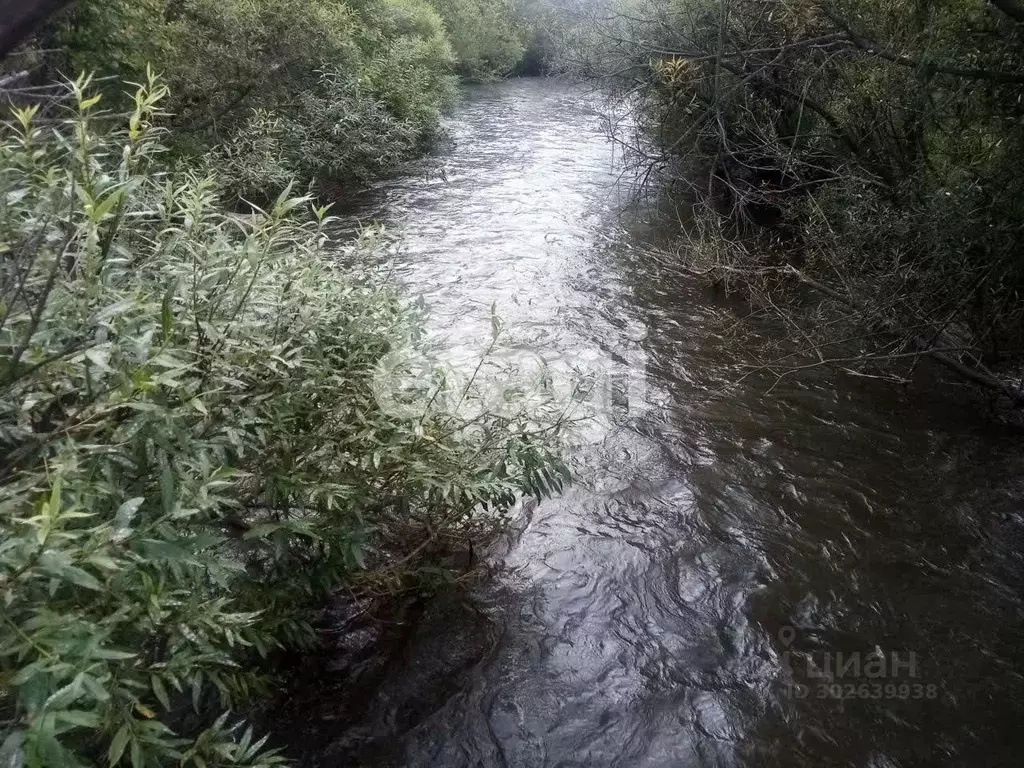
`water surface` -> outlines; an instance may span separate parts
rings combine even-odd
[[[491,558],[496,575],[465,598],[442,598],[423,607],[399,642],[368,657],[356,634],[340,632],[282,709],[294,755],[308,766],[901,766],[1020,765],[1024,748],[1022,463],[1019,438],[993,427],[953,383],[925,379],[905,390],[822,371],[776,385],[759,375],[733,387],[779,327],[736,324],[742,309],[719,299],[646,247],[655,235],[633,208],[614,145],[605,140],[598,99],[577,86],[540,79],[471,88],[447,125],[455,142],[427,172],[389,182],[370,195],[362,216],[381,219],[406,239],[397,278],[430,306],[432,331],[464,349],[483,349],[488,339],[492,304],[506,321],[513,345],[550,357],[609,361],[644,374],[643,400],[622,405],[612,427],[579,451],[583,483],[523,515],[519,529]]]

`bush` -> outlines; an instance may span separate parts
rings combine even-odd
[[[659,175],[703,208],[697,218],[723,220],[692,231],[699,250],[715,256],[694,267],[723,281],[741,276],[752,294],[774,312],[813,287],[812,313],[783,312],[805,350],[811,338],[815,357],[849,359],[848,339],[866,340],[857,355],[863,363],[898,365],[897,380],[906,378],[908,355],[950,353],[946,367],[1024,403],[1017,384],[1024,355],[1024,271],[1018,253],[1024,218],[1023,130],[1024,29],[1012,3],[928,3],[862,0],[763,2],[759,0],[639,0],[603,31],[604,72],[630,73],[619,80],[652,142],[639,142],[635,159],[646,179]],[[1000,367],[1008,382],[1000,383],[987,369]]]
[[[364,0],[354,3],[314,0],[242,2],[238,0],[178,0],[172,3],[84,0],[53,31],[54,44],[66,52],[57,66],[65,71],[92,71],[122,79],[141,79],[149,65],[161,74],[173,94],[165,106],[171,113],[174,147],[183,156],[211,160],[228,192],[268,203],[293,179],[304,186],[314,181],[361,183],[391,171],[422,148],[436,130],[443,106],[453,97],[455,61],[439,16],[425,0]],[[107,100],[116,99],[119,89],[111,87]]]
[[[372,385],[380,357],[414,342],[415,325],[378,275],[379,241],[373,234],[327,257],[323,207],[307,222],[297,217],[310,200],[282,194],[270,208],[244,217],[221,212],[214,179],[162,172],[157,118],[166,90],[151,78],[136,90],[127,120],[102,112],[82,81],[74,83],[71,116],[41,121],[33,109],[19,110],[0,136],[0,444],[3,456],[0,496],[0,586],[3,602],[0,654],[4,692],[0,760],[4,765],[269,766],[282,761],[228,712],[273,682],[263,659],[276,648],[314,643],[313,619],[328,590],[366,574],[382,583],[415,565],[426,541],[467,536],[511,505],[519,492],[552,490],[562,482],[550,443],[559,425],[481,413],[470,424],[428,402],[415,419],[380,407]]]
[[[442,17],[449,32],[458,61],[460,74],[469,81],[484,82],[512,74],[522,58],[526,48],[527,31],[514,6],[504,0],[432,0]]]

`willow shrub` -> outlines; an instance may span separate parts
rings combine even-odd
[[[429,0],[444,19],[457,59],[460,76],[469,81],[486,82],[512,74],[523,57],[529,32],[520,9],[507,0]]]
[[[342,5],[336,15],[348,21],[342,32],[350,38],[344,57],[317,59],[307,54],[307,68],[293,80],[291,89],[275,98],[251,96],[250,103],[264,105],[250,111],[244,120],[225,133],[223,143],[214,147],[208,156],[226,190],[249,200],[262,200],[279,192],[292,178],[303,184],[314,182],[362,183],[387,175],[423,151],[436,135],[442,111],[455,95],[454,57],[438,14],[423,0],[368,0],[354,10]]]
[[[359,575],[410,564],[423,543],[395,537],[403,531],[469,531],[475,518],[508,509],[519,492],[550,490],[560,483],[548,440],[557,427],[478,414],[471,426],[429,405],[414,419],[380,407],[371,384],[381,356],[411,342],[413,325],[372,267],[377,258],[373,236],[325,256],[324,209],[303,220],[309,199],[282,195],[270,209],[245,217],[224,213],[217,203],[215,180],[162,173],[158,104],[167,91],[152,79],[136,90],[130,117],[105,114],[82,82],[74,84],[67,119],[18,110],[0,135],[0,429],[3,475],[0,490],[0,673],[3,685],[0,763],[6,766],[132,765],[269,766],[280,762],[231,712],[273,682],[262,659],[277,648],[309,645],[316,639],[311,620],[328,590]]]
[[[190,159],[208,157],[220,183],[230,194],[259,202],[273,200],[293,178],[299,183],[330,182],[354,185],[387,174],[422,150],[438,129],[441,110],[455,94],[455,58],[439,14],[424,0],[134,0],[80,0],[55,22],[50,34],[39,41],[54,72],[93,71],[115,79],[143,79],[150,64],[172,89],[166,107],[172,114],[174,151]],[[111,104],[121,93],[115,86],[104,96]]]

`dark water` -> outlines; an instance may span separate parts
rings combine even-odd
[[[644,246],[655,235],[623,207],[629,200],[613,146],[605,140],[596,100],[576,87],[547,81],[521,81],[471,89],[449,124],[456,144],[440,158],[444,172],[406,178],[379,189],[368,210],[406,237],[399,278],[430,305],[434,331],[467,350],[484,347],[494,302],[518,348],[570,359],[610,360],[628,370],[633,389],[605,429],[576,451],[582,485],[524,514],[519,528],[492,557],[495,575],[466,598],[442,595],[409,617],[399,639],[374,649],[379,626],[339,632],[322,656],[308,661],[279,716],[294,755],[305,765],[512,766],[939,766],[1024,764],[1024,519],[1021,439],[994,427],[956,385],[929,376],[905,390],[823,371],[777,385],[756,375],[719,394],[743,375],[778,328],[737,324],[738,308],[719,301]]]

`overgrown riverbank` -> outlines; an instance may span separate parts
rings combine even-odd
[[[448,582],[452,553],[469,552],[492,534],[521,495],[556,492],[567,475],[559,457],[560,410],[510,393],[501,403],[476,401],[475,378],[457,384],[438,371],[403,370],[402,360],[419,360],[418,319],[387,279],[390,243],[375,230],[350,243],[331,243],[329,210],[313,199],[316,192],[349,190],[395,170],[429,145],[458,77],[490,78],[517,67],[531,36],[515,5],[479,3],[498,23],[464,27],[479,53],[462,46],[460,9],[440,13],[422,0],[373,0],[366,2],[215,3],[172,2],[82,2],[51,21],[7,61],[0,86],[11,117],[0,130],[0,440],[3,452],[0,665],[3,677],[1,763],[30,766],[270,766],[282,762],[238,715],[275,687],[275,657],[318,643],[315,619],[335,589],[372,601]],[[103,76],[62,85],[61,74],[85,69]]]
[[[458,79],[485,80],[508,75],[523,67],[541,70],[546,52],[540,36],[546,13],[538,3],[500,0],[392,0],[253,2],[194,0],[148,0],[144,2],[81,0],[45,22],[29,45],[5,62],[2,92],[29,102],[63,78],[93,72],[109,106],[125,106],[122,82],[142,82],[150,66],[170,89],[164,108],[169,114],[171,148],[181,164],[215,173],[227,199],[239,197],[260,203],[273,199],[291,182],[336,196],[393,172],[429,147],[437,133],[441,115],[455,97]]]
[[[542,413],[476,409],[471,417],[445,405],[472,401],[471,388],[449,394],[440,378],[382,393],[379,360],[415,348],[415,324],[381,274],[381,243],[370,235],[339,251],[325,240],[326,210],[286,191],[269,208],[243,220],[222,210],[215,178],[169,172],[161,166],[159,108],[167,90],[152,78],[133,93],[134,108],[125,119],[102,112],[102,101],[82,83],[75,84],[69,113],[57,108],[43,121],[34,109],[18,110],[0,145],[0,239],[6,250],[2,273],[3,455],[0,660],[4,670],[5,763],[34,766],[109,765],[274,765],[277,761],[230,711],[272,686],[273,670],[266,660],[279,649],[301,648],[317,641],[310,622],[336,587],[385,595],[424,578],[420,567],[496,525],[521,493],[549,493],[562,483],[556,453],[557,417],[544,424]]]
[[[696,272],[749,293],[757,310],[781,315],[793,333],[764,364],[781,377],[821,364],[905,382],[924,355],[1016,406],[1023,402],[1019,371],[1024,357],[1024,276],[1017,248],[1024,229],[1021,100],[1024,83],[1024,11],[1014,2],[871,3],[858,0],[722,0],[675,2],[612,3],[578,53],[580,70],[616,83],[636,110],[644,138],[630,145],[639,171],[666,183],[686,211],[682,215],[689,237],[678,248],[678,259]]]

